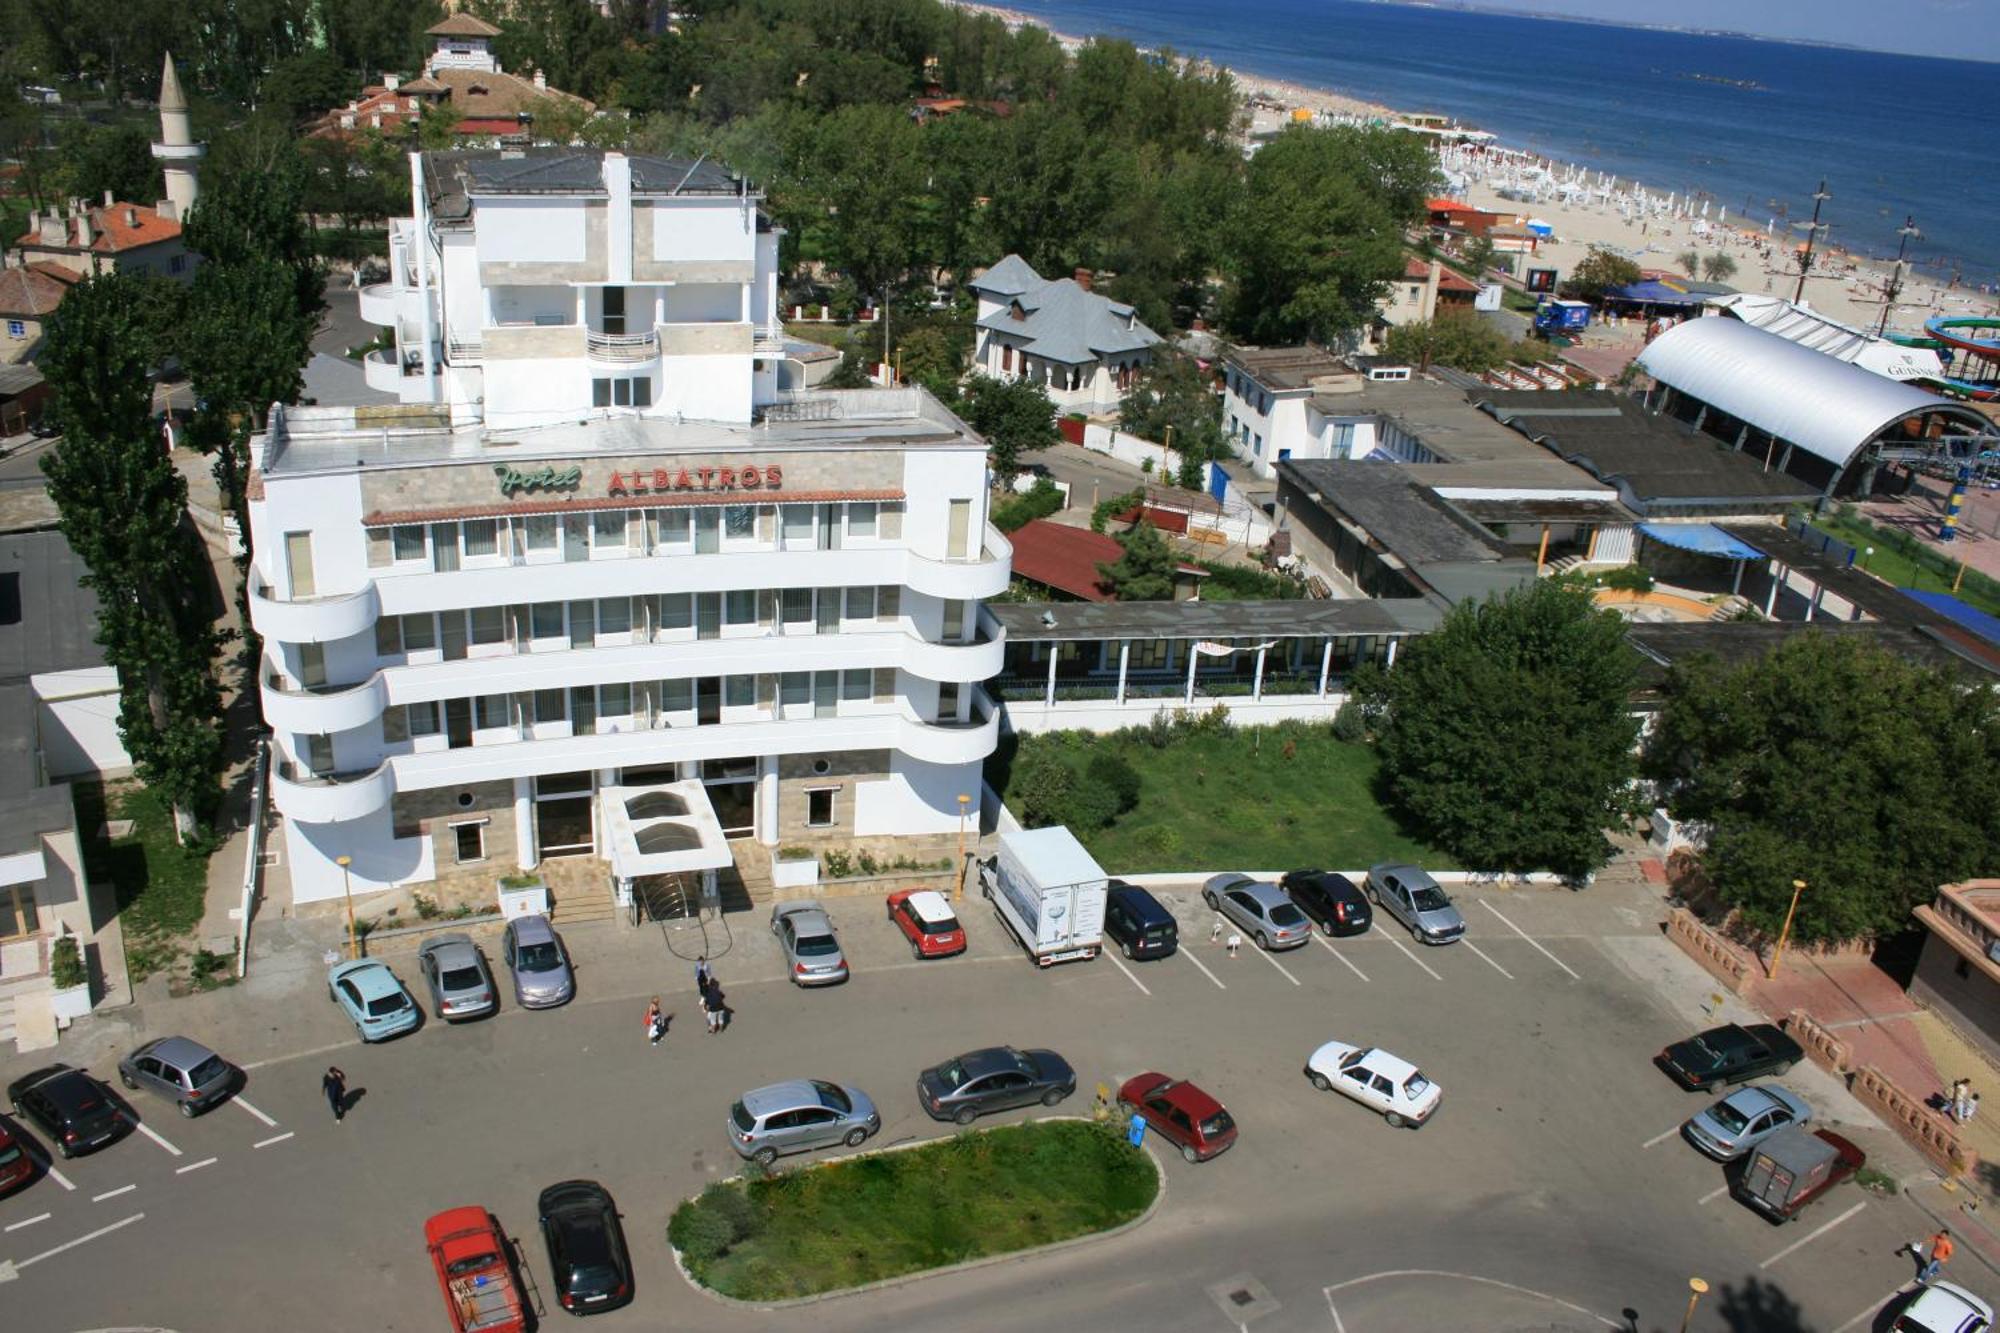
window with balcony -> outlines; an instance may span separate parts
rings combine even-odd
[[[684,552],[692,546],[692,526],[691,511],[684,508],[671,508],[661,511],[659,518],[659,543],[661,547]]]
[[[803,672],[788,672],[782,674],[780,680],[780,704],[784,707],[805,706],[811,699],[811,674]]]
[[[965,622],[966,602],[951,598],[943,603],[943,612],[941,637],[944,641],[955,643],[962,639]]]
[[[628,550],[628,516],[625,510],[596,511],[592,516],[590,541],[594,555],[624,555]]]
[[[402,646],[405,653],[434,652],[438,646],[436,622],[433,613],[415,613],[400,616]]]
[[[808,588],[788,588],[781,591],[781,618],[788,632],[796,633],[803,632],[805,626],[813,620],[813,591]]]
[[[597,704],[595,687],[587,686],[571,687],[569,704],[573,735],[592,734],[597,731]]]
[[[878,589],[877,606],[877,619],[884,621],[894,621],[900,619],[900,587],[896,585],[883,585]]]
[[[864,668],[847,670],[842,673],[841,697],[844,702],[864,702],[870,699],[872,686],[872,672]]]
[[[659,686],[660,709],[664,713],[683,713],[692,711],[694,707],[693,683],[690,678],[660,681]]]
[[[813,505],[785,504],[782,508],[782,541],[785,549],[812,549],[816,544],[816,517]]]
[[[722,597],[720,593],[702,593],[695,596],[695,610],[696,634],[697,640],[712,640],[720,637],[722,621]]]
[[[598,711],[599,715],[599,730],[603,731],[615,724],[617,729],[628,729],[632,719],[632,691],[629,683],[611,683],[599,687]]]
[[[844,592],[845,602],[844,618],[848,620],[873,620],[876,614],[876,588],[872,586],[849,587]]]
[[[968,499],[954,499],[949,501],[946,557],[953,559],[963,559],[969,555],[970,524],[972,501]]]
[[[631,642],[632,614],[632,604],[629,598],[600,599],[597,605],[597,643],[602,646],[625,644]]]
[[[724,704],[730,707],[747,707],[754,706],[756,702],[756,677],[751,675],[732,675],[724,678]]]
[[[374,626],[376,654],[380,658],[393,658],[401,656],[403,652],[400,618],[395,616],[380,616]]]
[[[326,777],[334,772],[333,750],[331,736],[323,734],[300,735],[299,752],[307,770],[315,776]]]
[[[533,604],[530,610],[530,634],[539,646],[559,643],[565,636],[564,604],[560,602],[543,602]]]
[[[469,613],[470,625],[470,641],[474,645],[483,647],[507,642],[505,607],[496,606],[472,607]]]
[[[842,590],[837,588],[825,588],[817,591],[816,633],[838,633],[842,609]]]
[[[733,589],[725,594],[724,616],[725,624],[731,627],[752,627],[758,623],[756,590],[746,589]]]
[[[512,725],[510,696],[503,694],[478,695],[475,700],[475,726],[480,729],[506,728]]]
[[[533,694],[534,720],[537,726],[567,721],[566,692],[560,688],[535,690]]]
[[[392,551],[394,560],[399,563],[423,561],[427,554],[426,528],[419,525],[397,525],[392,528]]]
[[[560,549],[559,517],[553,514],[529,515],[525,520],[525,547],[529,554],[555,555]]]
[[[755,539],[755,507],[748,505],[730,505],[723,508],[724,535],[732,541],[745,541]]]
[[[846,506],[847,533],[850,537],[875,538],[877,530],[877,505],[873,503],[851,503]]]
[[[940,684],[937,719],[941,723],[955,722],[959,719],[961,686],[954,682]]]
[[[434,735],[440,731],[439,708],[435,700],[406,705],[406,733],[413,738]]]
[[[468,520],[461,525],[463,552],[467,559],[497,557],[499,553],[497,532],[499,527],[494,519]]]
[[[685,631],[693,627],[693,596],[687,593],[668,593],[660,596],[659,624],[662,631]]]
[[[460,566],[459,543],[459,525],[455,523],[439,523],[430,525],[430,532],[432,559],[431,566],[434,572],[455,572]]]

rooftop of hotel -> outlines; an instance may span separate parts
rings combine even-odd
[[[1263,387],[1279,393],[1310,388],[1315,380],[1328,376],[1351,375],[1355,372],[1339,357],[1326,349],[1311,346],[1239,348],[1227,355],[1228,362]]]
[[[554,423],[508,429],[478,423],[452,424],[447,407],[429,405],[321,406],[274,409],[258,460],[264,477],[424,466],[460,462],[534,462],[588,458],[624,458],[675,454],[981,446],[977,435],[926,391],[912,389],[813,390],[790,396],[755,423],[714,422],[596,412]]]
[[[424,153],[423,168],[432,210],[441,220],[468,216],[472,195],[564,195],[592,197],[607,193],[603,177],[605,150],[566,148],[468,149]],[[761,193],[713,161],[626,153],[631,166],[631,184],[634,195],[740,195],[761,199]]]

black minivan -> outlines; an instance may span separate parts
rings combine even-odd
[[[1117,943],[1126,958],[1140,960],[1169,956],[1177,950],[1178,926],[1172,914],[1144,889],[1114,879],[1109,881],[1106,907],[1104,933]]]

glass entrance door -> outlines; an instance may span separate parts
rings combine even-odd
[[[591,782],[588,772],[541,777],[535,780],[535,809],[537,842],[541,856],[591,855],[594,851]]]
[[[0,888],[0,939],[9,939],[36,933],[40,929],[33,887],[30,883]]]

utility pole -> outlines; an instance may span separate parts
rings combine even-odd
[[[1813,197],[1815,204],[1811,220],[1805,226],[1807,234],[1805,248],[1800,257],[1800,271],[1794,298],[1794,304],[1802,302],[1805,283],[1811,266],[1814,244],[1818,236],[1829,224],[1821,224],[1819,220],[1823,203],[1832,197],[1826,188],[1824,177]]]
[[[1901,239],[1896,260],[1891,272],[1885,292],[1883,310],[1877,331],[1878,337],[1886,333],[1886,326],[1891,317],[1895,303],[1904,283],[1905,259],[1909,242],[1913,237],[1921,237],[1921,232],[1915,227],[1913,216],[1906,216],[1905,224],[1897,231]]]

